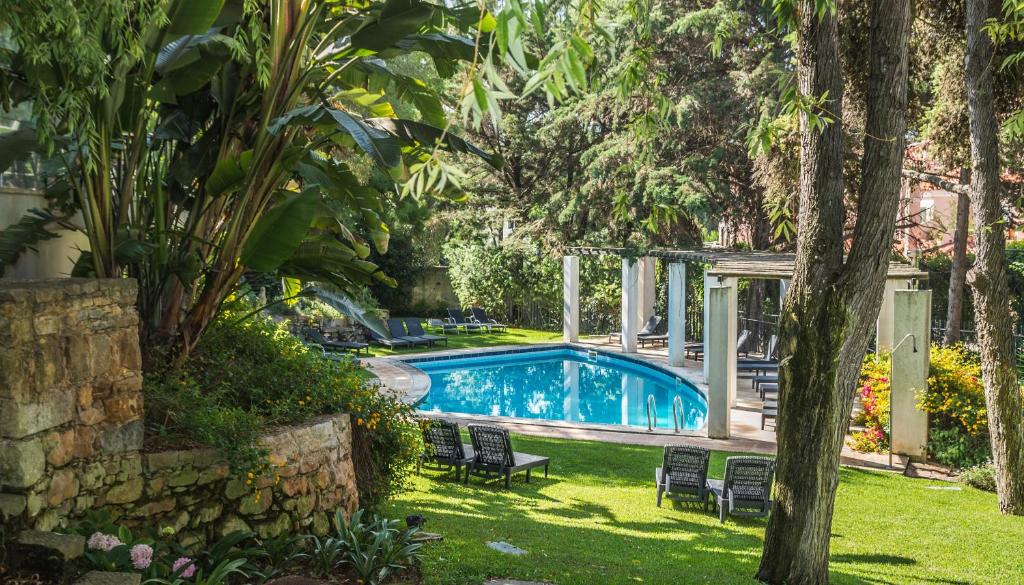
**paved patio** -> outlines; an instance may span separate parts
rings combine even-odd
[[[772,454],[776,453],[776,436],[770,422],[766,430],[761,430],[761,399],[751,386],[749,379],[740,376],[737,385],[737,403],[731,410],[731,439],[709,439],[705,431],[675,433],[667,429],[648,431],[640,428],[615,425],[592,425],[532,419],[515,419],[502,417],[446,415],[459,423],[485,422],[502,426],[519,434],[571,439],[593,440],[626,444],[662,445],[676,441],[683,441],[715,450]],[[365,363],[381,381],[382,385],[408,402],[417,402],[429,389],[429,377],[402,360],[403,356],[364,359]],[[684,367],[672,367],[667,364],[667,348],[648,348],[629,355],[659,366],[689,381],[706,393],[707,387],[704,381],[701,362],[686,360]],[[844,446],[840,462],[845,465],[902,471],[907,467],[908,459],[902,456],[893,456],[893,467],[889,468],[889,454],[860,453]],[[444,350],[428,353],[411,354],[407,357],[423,357],[433,355],[472,355],[510,349],[518,346],[492,346],[494,347]],[[608,342],[606,336],[583,339],[574,345],[599,349],[606,352],[622,353],[619,345]],[[546,344],[539,344],[531,347],[541,347]],[[564,345],[553,342],[552,346]]]

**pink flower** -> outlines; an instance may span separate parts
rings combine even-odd
[[[139,570],[143,570],[149,567],[152,561],[153,549],[149,545],[139,544],[132,547],[130,551],[130,556],[134,567]]]
[[[887,377],[881,377],[880,380],[881,382],[886,383],[889,381]]]
[[[179,557],[172,565],[172,573],[178,573],[179,569],[186,568],[178,574],[179,577],[187,579],[192,577],[196,573],[196,568],[192,559],[188,557]]]
[[[87,543],[89,548],[93,550],[101,550],[107,552],[111,551],[114,548],[123,544],[116,536],[106,534],[99,532],[95,532],[90,537]]]

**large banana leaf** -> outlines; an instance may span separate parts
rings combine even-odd
[[[177,0],[172,3],[168,12],[168,21],[167,34],[173,38],[185,35],[192,35],[204,33],[212,26],[220,14],[225,4],[224,0]]]
[[[240,260],[243,265],[256,272],[270,272],[276,269],[292,255],[308,234],[319,200],[319,194],[315,188],[298,193],[291,194],[264,214],[253,228],[243,247]]]
[[[401,146],[393,135],[368,125],[361,119],[343,111],[316,104],[295,109],[273,121],[267,129],[272,133],[278,133],[285,125],[311,125],[321,129],[332,130],[346,134],[368,155],[382,167],[389,168],[397,166],[401,161]]]
[[[394,40],[419,31],[423,25],[432,19],[438,7],[418,0],[388,0],[379,11],[376,19],[369,20],[351,37],[351,44],[354,48],[378,51],[391,45]]]
[[[313,290],[319,298],[343,314],[384,337],[389,337],[390,333],[384,323],[374,312],[363,307],[348,296],[340,292],[328,290],[322,287],[317,287]]]
[[[419,122],[409,120],[390,118],[373,118],[366,121],[371,126],[385,131],[399,138],[405,142],[416,142],[427,148],[432,148],[438,143],[450,150],[474,155],[484,160],[497,169],[503,168],[503,159],[498,154],[490,154],[454,134],[450,130],[446,132],[438,128]]]

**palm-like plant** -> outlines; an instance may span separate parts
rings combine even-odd
[[[418,79],[392,71],[388,61],[414,52],[431,56],[438,72],[453,74],[456,61],[478,61],[480,29],[493,28],[493,18],[476,8],[451,8],[418,0],[142,0],[72,4],[66,0],[22,2],[0,0],[0,9],[14,16],[10,29],[15,48],[0,52],[0,100],[10,104],[32,99],[40,140],[51,156],[49,193],[58,208],[79,209],[91,247],[76,263],[76,275],[137,277],[143,343],[179,362],[190,352],[222,303],[248,271],[269,272],[346,287],[374,278],[388,279],[366,260],[371,245],[384,252],[389,234],[381,218],[382,196],[369,169],[399,182],[421,173],[413,185],[442,197],[457,190],[439,169],[437,150],[448,149],[483,157],[496,166],[501,163],[448,131],[439,94]],[[398,119],[394,110],[402,102],[419,112],[418,120]]]

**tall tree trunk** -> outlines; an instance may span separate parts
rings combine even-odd
[[[999,16],[995,0],[967,0],[965,17],[967,42],[965,66],[972,167],[970,193],[976,233],[977,259],[968,276],[974,295],[976,318],[991,441],[1000,509],[1005,514],[1024,515],[1024,408],[1015,370],[1014,355],[1013,320],[1010,312],[1005,247],[1004,216],[1002,207],[997,130],[993,96],[993,42],[982,27],[987,19]]]
[[[967,265],[967,248],[970,208],[970,196],[966,193],[958,194],[956,222],[953,241],[952,260],[948,292],[946,328],[943,340],[944,344],[952,344],[960,341],[962,328],[963,306],[963,295],[966,281]],[[969,174],[966,169],[961,169],[961,183],[966,183],[969,179]]]
[[[797,257],[793,281],[786,297],[781,326],[780,408],[775,498],[757,578],[772,584],[814,585],[827,583],[830,533],[840,454],[849,425],[855,383],[881,301],[897,212],[904,145],[910,0],[871,0],[871,48],[862,179],[852,246],[847,261],[843,263],[842,82],[838,57],[836,15],[829,11],[820,18],[815,12],[816,0],[799,0],[798,5],[798,73],[801,95],[813,98],[827,95],[823,108],[834,121],[822,130],[809,126],[806,112],[801,119],[802,142]]]

